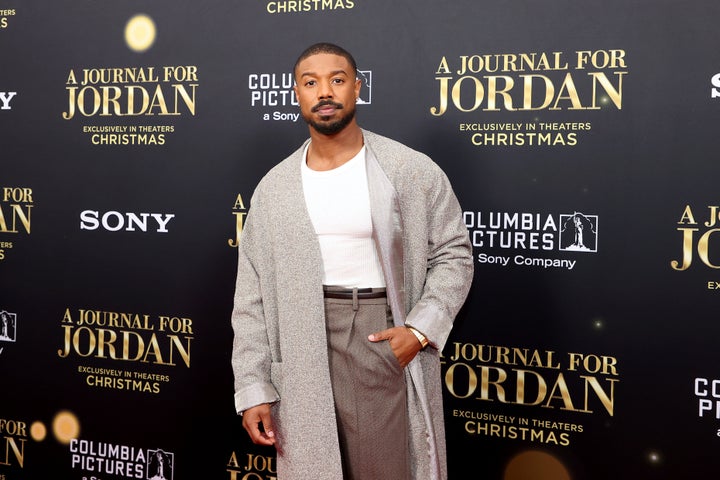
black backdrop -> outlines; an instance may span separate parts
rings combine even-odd
[[[316,41],[335,41],[355,54],[365,83],[358,115],[362,126],[401,141],[432,156],[449,175],[463,207],[477,262],[474,286],[443,354],[450,478],[513,480],[713,478],[718,470],[720,379],[716,355],[718,284],[717,112],[720,105],[719,3],[710,1],[678,2],[663,0],[457,2],[352,0],[53,2],[38,0],[0,5],[0,480],[54,478],[75,479],[152,478],[161,453],[167,478],[272,479],[275,467],[273,451],[250,446],[233,411],[230,325],[237,236],[258,178],[298,146],[308,134],[290,94],[288,75],[299,50]]]

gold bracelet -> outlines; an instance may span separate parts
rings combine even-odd
[[[406,325],[406,329],[407,327],[415,336],[420,343],[421,345],[421,349],[424,349],[429,343],[428,339],[420,332],[418,330],[411,326]]]

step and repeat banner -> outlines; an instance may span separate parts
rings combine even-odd
[[[303,47],[322,40],[342,45],[355,55],[363,85],[357,113],[361,125],[428,154],[447,172],[460,199],[477,268],[472,289],[442,356],[450,479],[540,480],[716,478],[720,471],[720,321],[720,159],[720,4],[713,0],[504,1],[356,0],[136,1],[18,0],[0,2],[0,480],[60,478],[70,480],[157,479],[272,480],[276,475],[275,451],[251,445],[233,408],[230,322],[238,241],[254,187],[267,170],[297,148],[308,134],[292,90],[292,65]]]

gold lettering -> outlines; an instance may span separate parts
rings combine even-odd
[[[545,407],[549,407],[553,399],[561,399],[564,406],[559,408],[563,410],[577,411],[576,410],[573,405],[566,382],[562,373],[559,373],[556,381],[548,397]],[[560,394],[558,397],[555,393],[558,388],[560,390]]]
[[[176,356],[179,355],[183,363],[189,368],[191,361],[191,355],[190,350],[192,337],[187,336],[182,339],[176,335],[166,335],[167,342],[162,348],[155,332],[146,338],[133,331],[123,330],[118,331],[102,328],[93,329],[84,325],[75,329],[72,325],[63,325],[64,334],[63,341],[63,347],[57,351],[59,357],[66,358],[72,353],[82,357],[108,358],[113,360],[132,361],[138,361],[163,365],[175,366]],[[118,353],[117,344],[119,340],[122,345],[122,351]]]
[[[618,86],[616,89],[609,80],[606,74],[602,72],[595,72],[593,73],[589,73],[593,80],[592,85],[592,107],[589,109],[600,109],[601,107],[597,105],[597,84],[599,83],[605,92],[618,110],[622,110],[622,84],[623,76],[627,74],[627,72],[613,72],[618,78]]]
[[[436,75],[445,74],[451,74],[450,70],[448,66],[447,60],[445,56],[443,56],[436,72],[435,73]]]
[[[228,245],[233,248],[239,246],[241,234],[242,234],[243,226],[244,219],[248,212],[234,212],[236,219],[236,235],[235,239],[228,239]]]
[[[682,266],[678,261],[674,260],[671,261],[671,267],[676,270],[683,271],[690,267],[692,262],[693,250],[693,233],[699,230],[695,228],[679,228],[676,230],[683,232],[682,261]]]
[[[582,105],[575,85],[571,74],[567,73],[554,103],[550,110],[562,110],[557,104],[562,100],[570,100],[572,106],[567,109],[572,110],[581,110],[585,108]],[[567,96],[563,96],[563,90],[567,90]]]
[[[682,224],[686,223],[694,225],[697,224],[697,223],[694,218],[690,205],[686,205],[685,209],[678,224]]]
[[[74,71],[71,69],[69,73],[68,78],[66,82],[66,84],[71,85],[77,85],[77,81],[76,80]]]
[[[439,107],[431,107],[430,110],[431,114],[435,116],[441,116],[446,112],[448,104],[448,99],[449,81],[452,77],[435,77],[440,83],[440,100]]]
[[[698,254],[703,263],[709,267],[715,269],[720,269],[720,265],[715,265],[711,263],[709,256],[709,242],[711,234],[720,231],[720,229],[713,229],[706,232],[699,238],[698,243]]]
[[[86,117],[91,117],[96,115],[107,116],[169,115],[177,116],[182,114],[183,109],[192,115],[196,114],[196,91],[198,84],[191,84],[187,85],[177,84],[171,85],[172,91],[172,105],[168,105],[162,85],[158,84],[151,91],[141,85],[109,86],[99,86],[87,85],[78,90],[78,87],[66,87],[68,94],[68,110],[62,113],[63,119],[68,120],[74,118],[77,112]]]
[[[31,209],[34,205],[28,205],[10,204],[12,222],[11,223],[11,228],[9,229],[2,206],[0,204],[0,232],[13,233],[19,233],[17,223],[20,222],[24,228],[27,234],[31,234]]]
[[[709,228],[714,226],[716,223],[716,219],[720,217],[718,210],[720,207],[716,206],[708,206],[710,213],[709,219],[704,225]]]
[[[614,415],[614,384],[620,380],[616,379],[605,379],[609,382],[610,388],[609,396],[603,389],[596,377],[588,376],[581,376],[585,381],[585,387],[584,408],[583,412],[593,413],[589,408],[589,396],[588,385],[590,386],[610,416]]]
[[[233,206],[233,210],[244,210],[247,208],[244,206],[244,202],[241,194],[238,194],[236,198],[235,204]]]
[[[12,437],[6,436],[4,437],[5,443],[5,457],[3,460],[0,456],[0,465],[4,465],[6,466],[11,465],[10,453],[14,454],[15,459],[20,468],[24,468],[24,447],[27,439],[19,439]],[[20,441],[20,446],[16,443]]]

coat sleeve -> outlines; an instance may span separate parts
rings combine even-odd
[[[253,224],[253,209],[257,212],[263,209],[255,194],[251,202],[251,207],[242,232],[238,249],[238,263],[234,299],[234,305],[231,318],[234,336],[231,360],[234,376],[235,400],[236,412],[241,413],[248,408],[264,403],[272,403],[279,400],[279,395],[271,381],[271,353],[268,337],[267,323],[262,298],[263,288],[261,276],[257,269],[258,261],[262,253],[260,238],[262,227]]]
[[[407,316],[406,324],[415,327],[427,337],[433,347],[442,350],[449,335],[455,317],[466,299],[473,277],[473,264],[472,249],[467,229],[462,220],[462,212],[447,175],[435,164],[426,177],[424,203],[427,234],[427,268],[425,281],[421,296]]]

